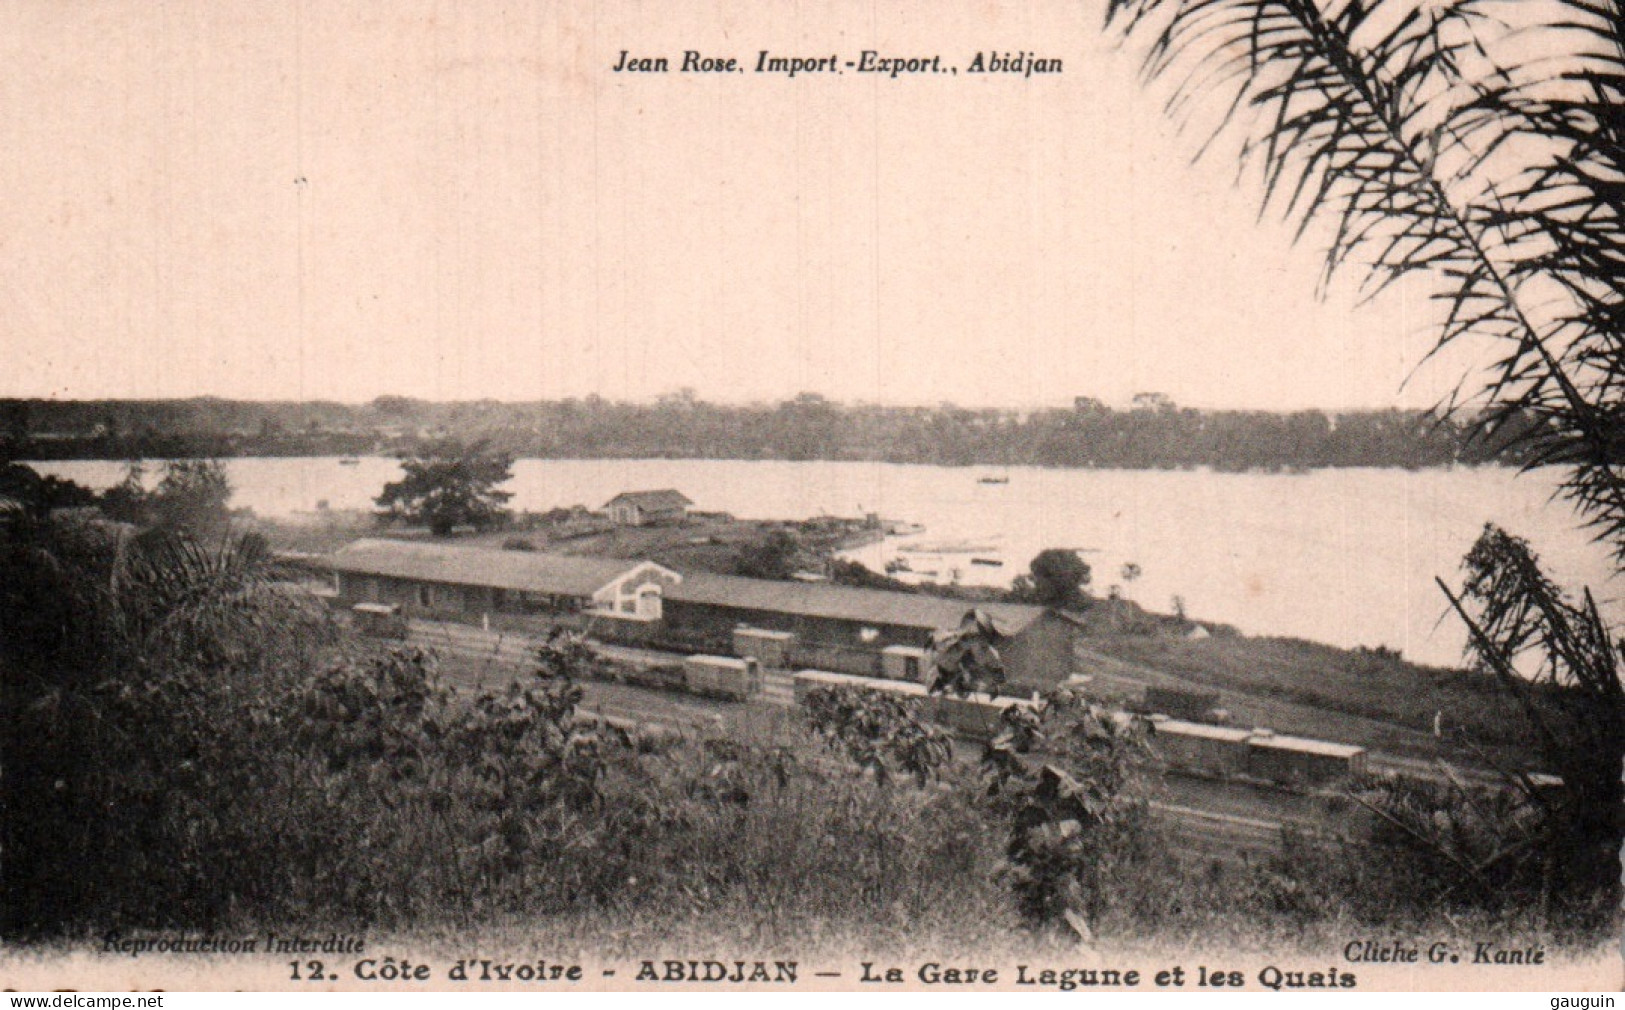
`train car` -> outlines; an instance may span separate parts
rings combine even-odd
[[[613,664],[613,679],[630,685],[658,690],[682,692],[687,689],[685,667],[679,663],[653,663],[631,662]]]
[[[1170,767],[1183,771],[1225,777],[1243,775],[1249,773],[1249,763],[1251,731],[1173,719],[1153,718],[1149,745]]]
[[[1160,714],[1151,716],[1150,746],[1172,770],[1226,778],[1245,778],[1293,786],[1318,786],[1366,771],[1367,751],[1357,746],[1276,734],[1268,729],[1244,729],[1170,718]],[[1003,725],[1005,711],[1014,707],[1036,709],[1038,702],[1024,698],[972,696],[933,695],[921,684],[805,669],[793,675],[796,702],[804,705],[809,694],[820,688],[848,687],[922,701],[921,716],[965,738],[986,739],[998,734]],[[1112,716],[1122,724],[1142,718],[1128,712],[1115,712]]]
[[[398,605],[367,602],[356,603],[350,608],[355,626],[362,634],[372,637],[389,639],[404,640],[408,637],[408,624]]]
[[[683,660],[684,688],[691,694],[734,701],[745,701],[762,691],[762,678],[759,664],[753,659],[740,659],[729,657],[694,655]]]
[[[1275,734],[1267,730],[1255,730],[1248,741],[1248,775],[1276,783],[1300,785],[1316,785],[1363,773],[1366,768],[1366,749],[1356,746]]]
[[[758,628],[740,624],[733,629],[733,652],[738,657],[756,659],[764,668],[785,669],[792,665],[792,656],[797,637],[792,633]]]
[[[920,716],[962,736],[985,739],[996,734],[1002,728],[1004,711],[1013,707],[1035,707],[1036,703],[1028,699],[1003,697],[989,699],[984,696],[960,697],[931,694],[925,685],[908,681],[897,681],[820,671],[801,671],[793,676],[797,704],[803,704],[811,691],[821,688],[848,687],[920,702]]]
[[[797,704],[804,704],[807,697],[814,689],[844,687],[890,694],[906,698],[927,698],[928,692],[924,685],[907,682],[897,682],[820,670],[802,670],[792,676],[794,693]]]
[[[1144,711],[1165,714],[1174,719],[1196,722],[1215,722],[1212,714],[1220,705],[1220,695],[1216,692],[1191,688],[1150,685],[1146,687],[1142,704]]]
[[[881,655],[881,668],[883,676],[888,679],[915,682],[922,682],[925,678],[928,663],[925,650],[911,646],[893,645],[883,649]]]
[[[981,739],[995,736],[1003,728],[1005,711],[1012,708],[1036,709],[1036,703],[1029,699],[1008,697],[985,698],[980,696],[960,697],[949,695],[934,695],[928,702],[928,716],[935,722],[961,735]]]

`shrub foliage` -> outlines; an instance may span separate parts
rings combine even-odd
[[[1539,827],[1526,808],[1473,796],[1488,818],[1454,798],[1365,783],[1362,798],[1392,815],[1371,846],[1288,845],[1277,855],[1235,868],[1181,853],[1153,814],[1141,729],[1062,690],[1034,709],[1015,705],[979,765],[953,760],[953,742],[909,703],[842,690],[813,694],[805,721],[787,713],[719,735],[660,742],[583,710],[580,682],[598,660],[588,642],[562,633],[541,644],[515,682],[490,691],[456,691],[441,681],[431,653],[351,639],[251,538],[205,546],[172,533],[134,534],[116,524],[56,522],[0,530],[0,659],[5,665],[0,762],[0,928],[8,939],[144,928],[321,927],[450,928],[511,921],[665,922],[723,916],[766,945],[834,925],[857,937],[971,934],[988,941],[1020,928],[1173,936],[1206,930],[1340,930],[1346,925],[1509,914],[1542,893],[1556,923],[1581,902],[1537,860],[1496,856],[1512,825]],[[1455,886],[1454,859],[1490,880],[1537,881],[1539,889]],[[1417,829],[1453,845],[1421,845]]]

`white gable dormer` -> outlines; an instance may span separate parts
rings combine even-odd
[[[665,590],[682,582],[682,575],[653,562],[646,561],[638,564],[592,594],[592,608],[594,612],[628,620],[657,622],[663,616],[663,595]]]

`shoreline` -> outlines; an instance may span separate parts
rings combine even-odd
[[[668,455],[549,455],[515,454],[513,462],[654,464],[665,463],[864,464],[966,471],[995,467],[1003,471],[1133,473],[1183,473],[1222,476],[1304,476],[1323,472],[1364,471],[1421,473],[1496,470],[1520,473],[1527,469],[1519,464],[1497,461],[1458,461],[1409,465],[1401,464],[1368,463],[1303,466],[1288,464],[1232,468],[1203,463],[1150,466],[1108,466],[990,460],[981,462],[945,462],[873,457],[833,457],[793,458],[784,456]],[[388,452],[326,453],[232,453],[221,455],[124,456],[114,455],[32,456],[13,460],[23,465],[36,466],[67,463],[160,464],[175,460],[270,460],[283,461],[398,460],[411,452],[404,450]]]

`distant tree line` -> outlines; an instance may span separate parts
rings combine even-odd
[[[1013,410],[839,404],[809,392],[776,404],[727,405],[708,403],[685,392],[662,397],[654,404],[617,402],[594,397],[524,403],[481,401],[442,403],[383,396],[365,405],[231,401],[208,398],[178,401],[0,401],[0,455],[16,459],[129,458],[332,455],[407,451],[436,440],[484,441],[495,451],[523,458],[678,458],[866,460],[937,465],[1029,465],[1092,468],[1169,469],[1203,466],[1229,471],[1339,467],[1424,467],[1454,464],[1526,464],[1534,423],[1516,416],[1492,426],[1471,418],[1443,418],[1421,411],[1277,412],[1181,408],[1160,393],[1141,394],[1127,410],[1080,396],[1071,409]]]

